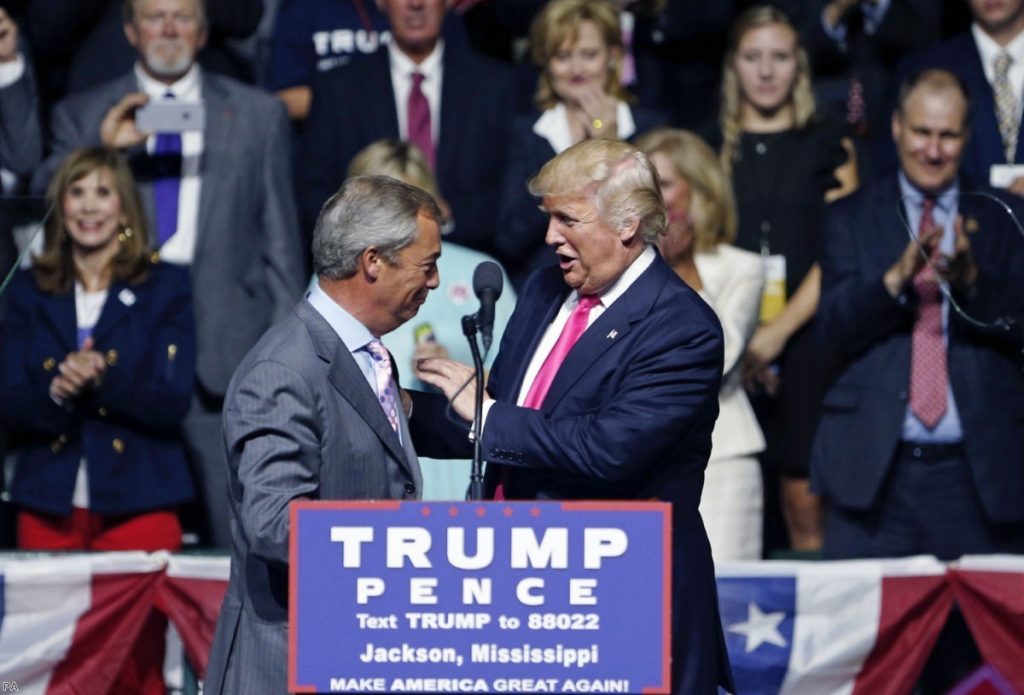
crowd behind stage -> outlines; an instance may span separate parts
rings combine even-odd
[[[311,232],[323,202],[353,173],[389,173],[435,193],[445,217],[441,286],[405,332],[384,339],[409,383],[416,379],[415,356],[469,357],[454,319],[476,309],[470,273],[481,260],[497,259],[507,275],[497,323],[503,324],[531,271],[556,261],[544,242],[547,221],[524,184],[547,160],[585,138],[617,138],[635,143],[656,165],[671,224],[658,245],[661,255],[718,313],[725,336],[725,373],[701,509],[718,561],[818,552],[831,533],[828,557],[1013,551],[1024,537],[1023,403],[1016,317],[1024,314],[1020,281],[1002,272],[1023,254],[1008,217],[1024,192],[1019,137],[1024,87],[1024,0],[791,0],[768,5],[726,0],[229,0],[201,5],[198,0],[2,0],[0,12],[0,163],[5,201],[0,257],[6,270],[17,258],[11,223],[19,196],[48,196],[56,208],[35,251],[3,296],[0,396],[7,454],[4,543],[26,547],[134,548],[143,537],[166,546],[229,546],[220,417],[225,389],[237,364],[267,327],[290,311],[309,283]],[[907,238],[933,238],[943,269],[930,346],[940,345],[942,366],[923,375],[908,357],[919,349],[915,313],[927,294],[911,276],[930,266]],[[134,122],[143,105],[165,100],[204,104],[203,129],[150,135]],[[428,497],[462,499],[466,467],[424,464]],[[143,317],[119,322],[110,315],[139,301],[149,305]],[[114,229],[113,255],[96,260],[105,224]],[[922,388],[930,393],[934,417],[910,405]],[[980,189],[971,207],[955,194]],[[918,477],[933,478],[917,499]],[[866,542],[864,528],[887,532]]]

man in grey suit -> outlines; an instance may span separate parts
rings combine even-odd
[[[228,518],[224,503],[226,467],[220,440],[220,411],[228,383],[238,363],[268,327],[287,313],[301,293],[306,277],[290,173],[289,128],[285,109],[277,99],[233,80],[203,70],[194,59],[207,37],[203,0],[126,0],[124,31],[141,58],[130,73],[57,103],[52,115],[53,149],[33,183],[41,192],[63,158],[76,147],[102,144],[124,150],[139,183],[153,237],[162,259],[191,267],[198,339],[197,395],[183,428],[203,496],[210,543],[222,547],[230,546]],[[143,104],[167,100],[201,103],[205,111],[205,128],[177,133],[144,133],[136,126],[136,112]]]
[[[313,258],[318,283],[286,319],[268,331],[241,364],[229,387],[224,410],[224,439],[228,451],[233,542],[230,582],[218,623],[206,679],[206,693],[286,693],[289,527],[288,503],[298,499],[419,499],[422,488],[422,477],[392,371],[394,364],[378,339],[414,316],[438,280],[436,263],[441,251],[439,226],[440,212],[429,193],[387,177],[359,177],[348,180],[323,207],[314,231]]]

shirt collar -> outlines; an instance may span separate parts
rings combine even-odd
[[[1009,53],[1015,65],[1024,65],[1024,32],[1019,33],[1005,46],[1001,46],[982,30],[977,23],[973,23],[971,27],[972,34],[978,48],[980,58],[987,78],[991,81],[994,77],[994,69],[993,62],[997,54],[1004,50]]]
[[[412,72],[419,72],[424,75],[424,79],[428,81],[440,79],[444,46],[443,40],[439,39],[430,55],[422,62],[418,64],[414,62],[395,45],[394,41],[389,42],[387,49],[392,72],[397,72],[407,79]]]
[[[328,323],[345,345],[348,350],[353,353],[365,347],[374,337],[370,331],[360,322],[332,299],[324,292],[317,281],[308,293],[307,300],[312,306]]]
[[[570,130],[567,109],[563,103],[559,102],[554,106],[544,111],[532,127],[533,132],[547,140],[556,153],[560,153],[574,144]],[[636,130],[635,122],[632,116],[631,110],[628,105],[620,101],[617,107],[616,119],[617,125],[617,137],[622,140],[626,140],[634,135]]]
[[[142,69],[141,64],[137,62],[134,67],[135,74],[141,90],[153,99],[163,98],[169,92],[173,94],[176,99],[187,101],[199,101],[201,97],[200,70],[198,64],[194,64],[180,79],[170,85],[165,84],[153,78]]]
[[[913,185],[901,170],[898,175],[901,196],[903,200],[910,201],[919,209],[924,199],[928,196]],[[936,206],[944,212],[948,212],[956,208],[956,203],[959,197],[959,180],[954,180],[952,184],[939,194],[935,196]]]

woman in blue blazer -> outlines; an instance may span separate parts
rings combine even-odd
[[[67,157],[48,192],[54,209],[46,224],[44,246],[30,270],[20,272],[10,287],[8,310],[0,331],[0,417],[12,434],[17,463],[10,493],[19,510],[19,546],[37,549],[166,549],[180,546],[180,528],[173,508],[194,495],[178,427],[189,406],[194,375],[195,342],[189,277],[184,269],[151,261],[141,205],[127,166],[113,151],[89,147]]]
[[[666,123],[667,118],[656,112],[630,107],[632,97],[621,84],[623,48],[618,12],[608,0],[552,0],[536,18],[530,32],[531,57],[540,72],[535,102],[540,112],[519,116],[513,121],[506,151],[507,168],[503,177],[499,226],[494,235],[494,245],[518,289],[531,271],[554,263],[555,257],[545,246],[546,216],[539,211],[537,201],[527,192],[526,183],[548,161],[569,147],[585,139],[596,138],[631,140],[635,135]]]
[[[20,548],[42,550],[177,550],[182,540],[175,506],[192,498],[193,488],[178,428],[190,404],[194,376],[195,341],[189,276],[184,269],[151,260],[142,206],[128,167],[114,151],[89,147],[68,155],[47,192],[54,209],[46,222],[43,251],[33,259],[32,269],[19,272],[10,286],[7,311],[0,329],[0,419],[10,432],[17,463],[9,493],[18,510],[18,539]],[[162,692],[160,669],[163,635],[160,616],[155,613],[141,635],[135,655],[146,661],[144,668],[128,664],[133,679],[119,681],[125,692]]]

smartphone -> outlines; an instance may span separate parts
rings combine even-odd
[[[143,133],[178,133],[188,131],[203,130],[205,126],[205,108],[203,103],[199,102],[163,100],[165,101],[151,101],[135,110],[135,120],[137,128]]]

